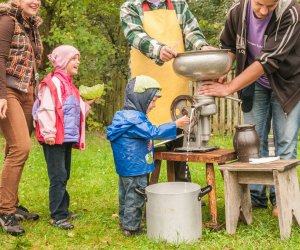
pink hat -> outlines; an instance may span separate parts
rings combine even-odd
[[[64,70],[71,59],[71,58],[76,55],[80,55],[80,53],[75,47],[68,45],[63,45],[56,47],[51,54],[48,55],[48,59],[50,60],[56,70],[57,69]]]

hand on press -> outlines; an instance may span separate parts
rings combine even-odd
[[[180,118],[175,121],[176,123],[176,127],[178,128],[182,128],[184,127],[190,123],[190,119],[189,117],[185,115],[186,116],[184,116]]]

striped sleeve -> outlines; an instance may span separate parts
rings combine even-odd
[[[276,29],[271,33],[267,39],[264,47],[261,53],[256,56],[256,60],[260,61],[266,72],[270,74],[274,72],[279,69],[280,63],[284,61],[287,57],[293,50],[297,44],[300,31],[299,10],[294,6],[287,10],[279,20]]]
[[[122,28],[127,41],[130,45],[139,50],[146,56],[151,59],[155,61],[160,61],[159,57],[160,49],[165,45],[152,38],[144,31],[142,22],[143,14],[139,1],[131,2],[127,1],[121,6],[120,15]]]
[[[174,1],[175,9],[177,12],[177,18],[181,27],[183,34],[184,42],[186,51],[187,50],[197,50],[201,49],[202,46],[207,45],[208,45],[202,32],[200,29],[199,24],[197,20],[189,9],[188,4],[184,1]]]

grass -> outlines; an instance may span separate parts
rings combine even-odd
[[[81,152],[74,150],[73,155],[71,178],[68,184],[68,189],[71,199],[70,209],[81,216],[74,220],[75,229],[71,231],[66,231],[50,226],[49,222],[48,199],[48,188],[49,184],[46,167],[41,148],[34,138],[30,157],[24,170],[19,190],[19,198],[21,204],[40,214],[40,220],[36,222],[21,222],[27,233],[21,237],[14,237],[0,231],[0,249],[113,249],[228,249],[300,249],[300,229],[293,225],[291,236],[289,240],[281,241],[279,237],[278,219],[271,217],[271,209],[253,210],[254,224],[246,226],[242,224],[238,225],[237,233],[233,235],[227,235],[224,229],[217,233],[203,227],[203,235],[200,240],[192,244],[173,245],[162,242],[158,243],[148,240],[146,235],[127,238],[122,235],[118,228],[117,174],[115,173],[112,155],[109,143],[97,134],[89,134],[87,151]],[[218,217],[219,222],[224,222],[224,202],[223,181],[220,174],[216,169]],[[189,163],[193,181],[203,186],[205,185],[205,169],[203,165]],[[214,136],[211,141],[211,145],[217,145],[223,148],[232,148],[232,137]],[[209,208],[206,206],[202,208],[203,222],[209,221]],[[160,181],[166,181],[166,169],[164,164]],[[4,149],[4,140],[0,137],[0,148]],[[207,202],[207,196],[203,199]]]

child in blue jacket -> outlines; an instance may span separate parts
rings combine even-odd
[[[119,176],[119,223],[124,235],[128,236],[141,233],[142,231],[140,227],[142,216],[142,209],[144,205],[144,198],[134,191],[137,188],[145,188],[147,184],[147,174],[153,171],[155,167],[153,157],[153,139],[171,139],[176,137],[176,128],[181,128],[189,124],[189,118],[185,116],[173,122],[166,123],[158,127],[151,124],[146,116],[155,106],[156,100],[161,96],[159,83],[151,77],[145,76],[138,76],[129,80],[126,88],[126,92],[124,104],[124,109],[116,112],[111,125],[107,129],[107,139],[111,142],[116,170]]]

